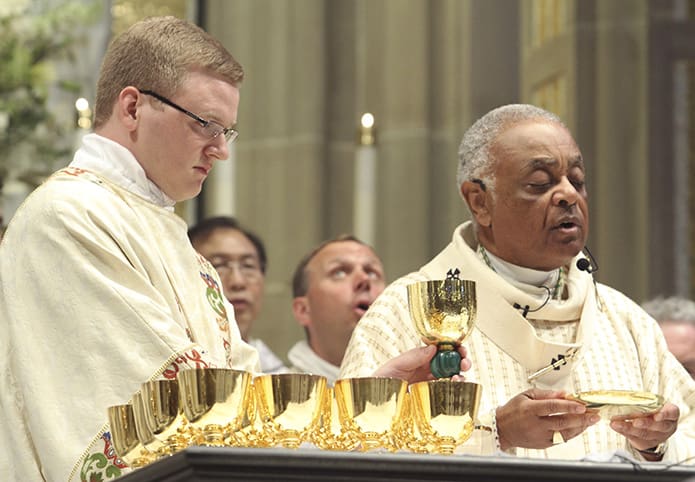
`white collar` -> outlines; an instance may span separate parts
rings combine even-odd
[[[494,255],[485,249],[485,253],[493,270],[508,281],[518,287],[523,289],[523,285],[530,285],[538,287],[545,286],[551,290],[555,289],[559,276],[559,270],[555,269],[550,271],[541,271],[519,266],[508,262]]]
[[[84,136],[82,140],[82,145],[76,152],[69,166],[79,168],[99,174],[119,186],[155,204],[173,212],[175,202],[148,178],[142,166],[130,151],[122,145],[98,134],[91,133]]]

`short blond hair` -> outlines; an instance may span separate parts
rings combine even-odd
[[[164,96],[173,96],[185,79],[188,73],[195,70],[201,70],[209,72],[236,86],[243,80],[244,73],[242,67],[219,41],[198,26],[188,21],[170,16],[148,18],[136,23],[112,41],[105,55],[97,84],[94,127],[99,128],[110,118],[115,102],[123,88],[130,86],[154,91]]]

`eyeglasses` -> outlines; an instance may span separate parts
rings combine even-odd
[[[152,91],[146,90],[140,90],[141,93],[153,97],[166,104],[187,115],[197,121],[201,126],[204,134],[212,140],[221,134],[223,134],[227,142],[234,141],[238,136],[238,131],[233,128],[226,128],[214,121],[206,120],[195,114],[187,110],[168,99]]]
[[[223,278],[229,274],[235,269],[246,279],[253,280],[260,278],[263,274],[260,264],[254,259],[243,259],[239,261],[221,258],[217,259],[213,258],[211,262],[212,266],[217,271],[221,278]]]

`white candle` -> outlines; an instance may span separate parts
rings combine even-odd
[[[219,215],[232,216],[236,213],[235,198],[236,160],[236,153],[235,142],[228,144],[229,156],[228,160],[215,162],[213,168],[205,182],[204,202],[205,216],[217,216]]]
[[[375,144],[374,123],[374,116],[368,112],[362,116],[359,140],[359,144],[356,149],[354,176],[354,198],[353,223],[354,235],[365,243],[373,245],[375,240],[376,183],[376,171],[377,157]]]

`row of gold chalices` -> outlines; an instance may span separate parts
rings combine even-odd
[[[437,344],[438,352],[431,364],[432,371],[440,380],[413,384],[409,388],[405,381],[385,378],[359,378],[338,380],[334,388],[327,387],[325,377],[306,374],[261,375],[252,380],[249,373],[235,370],[214,368],[181,371],[175,380],[160,380],[144,383],[131,404],[110,407],[108,411],[114,448],[125,463],[137,467],[192,445],[265,447],[280,446],[295,448],[305,443],[332,450],[409,450],[426,453],[453,453],[458,446],[466,442],[473,432],[482,388],[477,383],[453,382],[446,378],[459,372],[460,357],[456,349],[473,329],[476,311],[475,282],[458,279],[458,272],[449,272],[447,279],[418,282],[407,286],[409,309],[417,330],[425,344]]]
[[[453,453],[456,447],[466,442],[473,431],[480,395],[480,386],[474,383],[439,380],[408,385],[403,380],[373,377],[338,380],[334,388],[326,387],[326,379],[322,376],[303,374],[262,375],[252,380],[250,373],[226,369],[199,369],[180,372],[176,380],[161,380],[146,383],[133,397],[133,403],[109,407],[108,412],[114,450],[124,462],[135,469],[191,445],[294,448],[307,444],[330,450],[410,450],[423,453]]]

